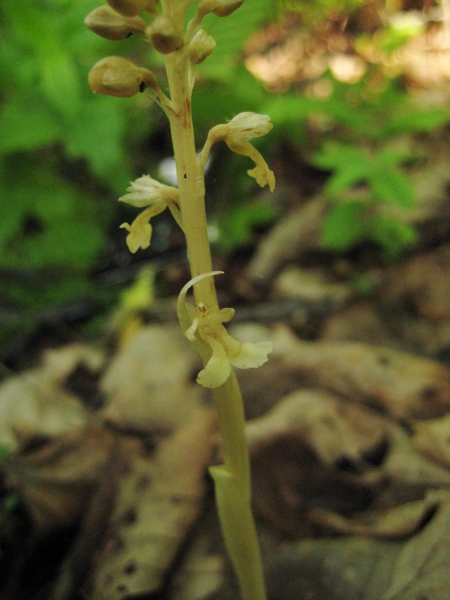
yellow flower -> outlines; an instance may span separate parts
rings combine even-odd
[[[174,203],[178,205],[179,199],[179,193],[177,188],[163,184],[147,175],[139,178],[133,182],[127,190],[129,193],[118,199],[136,207],[149,207],[137,216],[132,224],[124,223],[120,226],[128,231],[127,242],[130,251],[134,253],[140,248],[145,249],[149,247],[152,233],[152,227],[149,222],[152,217],[164,211],[168,205],[172,209]]]
[[[242,369],[251,368],[257,368],[266,362],[272,349],[272,342],[243,343],[236,340],[228,334],[223,323],[230,321],[234,314],[234,309],[228,308],[208,307],[200,302],[195,309],[195,316],[185,332],[186,337],[193,342],[197,341],[197,336],[211,348],[212,354],[204,368],[198,373],[197,382],[208,388],[215,388],[225,383],[231,372],[231,365]],[[222,273],[217,271],[200,275],[190,280],[181,290],[178,301],[178,312],[181,324],[186,323],[187,310],[185,301],[187,292],[192,286],[203,278]]]
[[[162,201],[167,204],[171,202],[179,203],[179,192],[177,188],[163,184],[148,175],[145,175],[133,181],[127,190],[129,193],[118,199],[135,207],[143,207],[158,203]]]
[[[267,184],[272,192],[275,186],[275,176],[260,153],[250,142],[251,139],[265,135],[271,131],[272,127],[269,116],[250,112],[243,112],[235,116],[230,122],[213,127],[210,131],[204,148],[199,155],[199,166],[204,167],[206,163],[212,145],[219,141],[223,140],[233,152],[249,157],[255,164],[255,168],[246,172],[255,179],[262,188]]]

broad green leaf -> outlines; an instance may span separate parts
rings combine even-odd
[[[22,95],[13,95],[5,104],[0,116],[0,153],[8,153],[18,151],[30,151],[56,142],[61,139],[63,132],[61,124],[49,108],[37,97],[33,101]]]
[[[303,95],[297,95],[289,93],[281,95],[269,96],[262,112],[269,114],[274,127],[279,127],[296,125],[300,127],[301,121],[311,116],[317,109],[316,102],[310,98]]]
[[[383,202],[390,203],[405,208],[412,208],[415,203],[415,194],[409,179],[398,169],[394,165],[389,166],[382,163],[374,165],[374,169],[369,173],[369,180],[370,186],[377,200]]]
[[[365,219],[366,206],[362,202],[354,201],[348,201],[336,205],[327,216],[323,224],[321,235],[321,245],[325,248],[340,251],[345,251],[363,240],[366,235],[366,217]]]
[[[380,245],[382,249],[384,257],[388,260],[396,259],[405,249],[411,246],[417,241],[418,235],[416,230],[413,225],[402,221],[395,217],[391,217],[387,215],[375,215],[371,220],[370,237],[373,241]]]
[[[66,45],[60,36],[57,28],[53,24],[51,14],[46,7],[36,5],[25,0],[4,0],[3,7],[6,15],[18,38],[25,48],[33,53],[37,58],[38,73],[43,90],[48,99],[57,110],[66,117],[75,117],[80,107],[80,95],[81,91],[73,57],[66,50]]]
[[[78,73],[73,58],[67,53],[60,50],[59,52],[43,57],[41,63],[41,67],[42,79],[41,83],[44,93],[55,108],[62,114],[67,117],[74,117],[78,114],[80,107],[80,100],[81,91]]]
[[[219,235],[219,243],[222,248],[229,252],[251,242],[254,236],[255,227],[267,225],[275,219],[278,213],[277,209],[273,205],[263,201],[257,201],[250,203],[245,203],[239,206],[233,211],[221,219]]]
[[[397,111],[388,117],[386,122],[383,127],[385,135],[418,132],[428,132],[442,127],[449,122],[450,117],[450,113],[448,109],[437,108],[433,108],[426,110],[420,110],[406,106],[401,111]]]
[[[108,214],[103,214],[98,203],[84,193],[79,192],[57,176],[42,168],[32,166],[31,161],[22,160],[23,171],[21,179],[8,179],[8,198],[11,205],[20,207],[15,212],[13,226],[8,230],[3,229],[2,244],[0,251],[0,266],[12,269],[63,268],[78,273],[91,267],[101,247],[108,222]],[[6,205],[5,212],[10,208]]]
[[[74,121],[68,133],[66,150],[69,156],[77,158],[83,158],[87,160],[92,171],[104,182],[121,194],[131,178],[125,148],[127,125],[123,101],[124,100],[105,96],[94,96],[84,103],[84,108],[78,119]]]
[[[314,157],[313,164],[318,167],[329,170],[333,172],[324,189],[327,196],[331,197],[335,196],[340,192],[368,179],[371,168],[370,159],[364,148],[334,143],[325,144],[321,152]]]

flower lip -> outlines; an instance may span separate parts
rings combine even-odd
[[[202,274],[190,280],[182,289],[178,297],[177,308],[179,320],[187,338],[194,343],[199,339],[209,346],[212,353],[205,366],[198,375],[197,382],[205,387],[214,388],[224,384],[231,373],[231,365],[242,369],[259,367],[267,361],[272,348],[272,342],[246,343],[239,342],[229,335],[223,324],[229,321],[234,316],[234,309],[228,308],[209,307],[202,303],[197,304],[195,318],[190,317],[187,310],[186,297],[188,290],[202,279],[223,273],[218,271]]]

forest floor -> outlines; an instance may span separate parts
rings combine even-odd
[[[421,241],[397,263],[386,266],[376,248],[365,245],[340,257],[319,249],[319,229],[327,208],[320,193],[291,203],[285,214],[247,253],[217,259],[226,275],[217,281],[222,306],[237,306],[232,335],[246,341],[272,340],[274,347],[269,362],[259,369],[239,370],[248,421],[247,432],[253,471],[253,504],[259,530],[269,596],[273,600],[315,599],[319,600],[449,598],[448,563],[450,532],[450,218],[447,175],[449,133],[444,130],[430,147],[430,161],[415,174],[421,199],[414,216]],[[1,599],[88,598],[107,600],[137,597],[185,600],[238,600],[238,591],[222,543],[206,468],[220,456],[220,442],[207,394],[194,382],[201,365],[174,321],[174,299],[157,300],[145,314],[133,315],[127,326],[113,318],[107,344],[61,343],[60,332],[31,368],[5,380],[0,388],[1,442],[14,451],[4,463],[4,503],[0,551],[3,573]],[[178,265],[170,277],[187,277]]]

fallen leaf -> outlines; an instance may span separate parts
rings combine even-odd
[[[195,411],[188,423],[178,429],[170,436],[162,441],[154,456],[147,457],[136,451],[134,439],[133,444],[134,450],[129,454],[130,464],[129,472],[121,481],[115,509],[109,522],[103,547],[98,550],[96,562],[93,566],[89,586],[91,590],[89,597],[93,600],[118,600],[136,594],[149,594],[161,588],[167,573],[189,531],[199,514],[207,488],[206,469],[210,463],[216,435],[216,414],[211,409],[203,408]]]
[[[204,391],[199,386],[191,381],[190,377],[197,359],[188,341],[184,338],[179,326],[172,327],[153,325],[145,328],[139,333],[113,358],[100,384],[101,389],[107,398],[107,403],[101,414],[102,418],[113,423],[118,427],[147,432],[152,431],[169,432],[188,420],[201,403]]]
[[[261,446],[269,444],[278,438],[295,436],[308,446],[325,465],[333,465],[346,460],[353,465],[355,470],[361,471],[374,466],[367,463],[367,457],[386,442],[387,428],[385,422],[371,410],[349,403],[330,393],[321,390],[301,389],[281,399],[275,406],[262,417],[248,422],[246,430],[250,452],[257,452]]]
[[[42,532],[76,523],[89,504],[92,492],[96,485],[102,468],[106,463],[114,443],[114,439],[110,432],[98,425],[89,424],[64,433],[60,436],[42,440],[40,444],[13,455],[6,465],[7,485],[16,490],[29,513],[37,530]]]
[[[275,356],[282,356],[284,362],[307,382],[384,411],[395,418],[405,421],[430,418],[443,415],[450,410],[450,372],[442,363],[385,347],[376,346],[355,342],[308,342],[299,340],[283,327],[279,327],[273,339]]]
[[[450,500],[446,501],[439,508],[429,524],[424,529],[405,544],[395,562],[393,570],[388,581],[387,590],[378,599],[383,600],[410,600],[414,599],[433,600],[448,600],[450,596],[450,571],[449,566],[450,544]],[[367,600],[375,597],[369,594]]]
[[[450,414],[442,417],[414,423],[413,426],[413,432],[412,443],[420,452],[446,466],[450,468]]]
[[[409,502],[394,507],[381,510],[368,510],[355,515],[351,518],[320,508],[311,510],[308,515],[310,519],[330,532],[351,535],[357,535],[390,539],[395,539],[412,535],[421,527],[426,519],[437,510],[439,503],[448,498],[448,492],[442,492],[440,498],[436,493],[428,496],[421,500]]]

